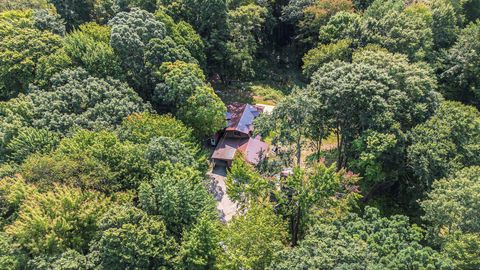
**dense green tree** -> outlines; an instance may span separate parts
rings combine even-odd
[[[362,24],[362,17],[357,13],[341,11],[331,17],[327,24],[320,28],[319,37],[319,41],[325,43],[338,42],[345,39],[351,41],[353,46],[358,46],[360,42],[361,38]]]
[[[119,138],[135,143],[142,144],[146,144],[150,142],[150,140],[156,137],[166,137],[175,139],[186,145],[195,145],[195,141],[192,134],[192,130],[170,115],[160,115],[148,113],[135,113],[125,118],[118,130]]]
[[[34,118],[33,125],[39,127],[65,133],[73,126],[77,126],[90,129],[111,128],[121,123],[123,118],[135,112],[140,112],[148,110],[150,106],[142,101],[135,92],[124,83],[110,78],[102,79],[90,76],[85,70],[79,68],[75,69],[67,70],[52,77],[51,82],[52,86],[46,92],[36,88],[29,96],[32,102]]]
[[[111,28],[111,38],[110,43],[116,54],[120,59],[125,75],[131,86],[135,88],[142,96],[150,96],[151,87],[149,79],[150,73],[145,67],[144,57],[145,51],[150,40],[154,38],[164,39],[166,32],[166,28],[164,24],[156,20],[154,15],[144,10],[135,8],[128,12],[120,12],[108,23]]]
[[[233,76],[243,78],[252,78],[255,74],[253,67],[257,46],[260,42],[258,38],[260,30],[265,22],[265,18],[267,13],[267,8],[258,5],[251,4],[242,6],[228,12],[228,23],[230,35],[230,38],[226,45]]]
[[[167,62],[162,65],[160,69],[159,79],[161,82],[157,85],[155,90],[154,101],[160,102],[177,106],[181,106],[188,98],[194,94],[196,87],[205,85],[206,78],[203,72],[198,65],[191,63],[187,63],[180,61],[174,62]]]
[[[233,201],[239,204],[243,207],[247,207],[251,204],[263,199],[263,200],[267,199],[270,191],[270,187],[268,181],[259,174],[251,164],[247,163],[242,155],[237,155],[234,159],[231,167],[227,174],[226,183],[228,196]]]
[[[325,45],[321,44],[315,48],[309,51],[304,55],[303,59],[303,64],[302,68],[305,76],[309,77],[324,64],[334,60],[338,60],[347,61],[351,58],[352,51],[350,47],[352,43],[350,40],[341,40],[335,43],[330,43]]]
[[[374,208],[367,207],[362,218],[353,213],[333,222],[319,218],[299,246],[292,249],[287,249],[280,254],[279,262],[273,262],[269,269],[454,269],[451,261],[430,248],[421,245],[422,233],[419,227],[410,225],[407,217],[399,215],[388,218],[380,216],[380,212]]]
[[[18,217],[11,225],[7,226],[6,231],[14,240],[29,256],[34,257],[41,255],[53,255],[60,254],[68,248],[84,253],[88,250],[88,245],[90,241],[96,233],[98,226],[98,221],[109,205],[109,200],[103,196],[95,192],[87,191],[84,192],[78,189],[59,186],[56,186],[53,190],[45,193],[30,193],[20,206]]]
[[[183,235],[179,253],[177,259],[179,268],[187,270],[215,269],[217,258],[221,252],[220,241],[220,222],[217,220],[212,220],[211,216],[207,215],[202,215],[191,228]]]
[[[80,25],[91,20],[91,12],[93,9],[94,0],[81,0],[77,1],[67,0],[47,0],[54,5],[57,11],[62,17],[66,21],[67,30],[71,30]]]
[[[275,215],[271,206],[263,206],[257,205],[250,208],[245,214],[234,217],[232,221],[223,229],[222,237],[223,243],[222,242],[223,253],[217,265],[218,269],[264,269],[277,258],[277,252],[283,249],[283,244],[286,238],[286,231],[284,222],[279,217]]]
[[[321,163],[309,169],[302,169],[298,167],[294,169],[292,174],[280,181],[280,191],[275,193],[275,198],[278,203],[279,213],[289,221],[289,229],[291,236],[291,241],[294,246],[302,239],[311,220],[315,217],[314,213],[322,213],[326,216],[334,216],[343,213],[356,206],[356,201],[359,197],[357,188],[355,186],[358,180],[358,176],[351,173],[347,173],[343,170],[337,172],[334,165],[328,167]],[[338,194],[343,194],[337,198]]]
[[[177,21],[183,20],[189,23],[202,38],[205,44],[208,66],[210,71],[222,73],[225,66],[224,63],[226,56],[226,41],[228,37],[227,20],[228,15],[227,0],[161,0],[160,3],[164,4],[167,12],[170,15]]]
[[[27,127],[19,132],[17,136],[6,145],[6,150],[8,153],[8,159],[16,162],[20,163],[32,154],[37,153],[45,154],[48,153],[54,149],[58,143],[60,139],[58,133],[53,132],[43,129],[39,129],[31,128]]]
[[[479,255],[480,251],[479,247],[480,241],[480,227],[478,223],[478,219],[480,206],[477,198],[480,193],[480,166],[473,166],[471,167],[466,167],[448,177],[437,180],[432,184],[432,189],[421,203],[422,208],[425,213],[422,218],[426,221],[433,240],[436,244],[440,244],[443,252],[453,259],[455,265],[460,269],[477,269],[480,265]]]
[[[177,113],[177,117],[187,125],[193,128],[197,137],[202,138],[208,138],[218,131],[223,129],[226,125],[225,115],[227,110],[224,104],[218,96],[214,92],[212,88],[208,86],[196,87],[194,94],[188,98],[184,104],[182,104]]]
[[[453,6],[450,1],[446,0],[441,0],[437,1],[432,1],[430,8],[431,8],[432,18],[432,28],[433,38],[434,44],[436,49],[447,48],[451,46],[455,41],[457,37],[458,27],[457,15]]]
[[[378,44],[392,52],[396,53],[400,53],[408,55],[410,59],[415,61],[428,59],[431,56],[433,43],[433,35],[431,27],[431,12],[424,4],[417,4],[408,7],[400,12],[393,9],[387,9],[384,5],[381,9],[387,13],[379,12],[378,10],[369,12],[376,15],[368,16],[369,10],[378,6],[370,6],[366,12],[367,16],[364,23],[363,38],[363,43],[373,43]],[[377,0],[375,2],[393,2],[400,3],[403,7],[403,1],[393,1]],[[381,14],[381,17],[374,17]]]
[[[442,90],[447,98],[458,100],[468,104],[473,104],[479,106],[480,96],[480,72],[479,68],[480,58],[480,44],[479,40],[480,34],[480,20],[475,23],[471,23],[464,29],[461,32],[456,43],[448,50],[446,57],[444,70],[440,76],[443,88]]]
[[[182,61],[188,63],[196,63],[197,61],[191,55],[187,48],[182,45],[177,44],[171,37],[167,37],[163,39],[154,38],[150,40],[146,48],[145,55],[145,64],[146,68],[150,70],[155,74],[164,62],[169,62]]]
[[[86,256],[73,249],[69,249],[59,255],[53,256],[40,256],[28,261],[27,266],[29,269],[42,270],[84,270],[91,269],[91,265],[88,260]]]
[[[422,209],[426,212],[422,219],[428,222],[434,237],[442,239],[458,231],[465,233],[480,233],[480,225],[477,221],[480,209],[479,201],[477,199],[480,193],[480,166],[473,166],[471,167],[466,167],[448,177],[434,181],[432,185],[432,189],[428,194],[426,199],[421,202]]]
[[[443,178],[466,166],[480,165],[480,146],[480,115],[476,108],[449,101],[442,103],[436,113],[424,123],[417,126],[411,131],[411,144],[408,148],[408,154],[409,164],[418,180],[410,184],[411,187],[415,187],[421,189],[429,188],[434,179]]]
[[[320,28],[328,22],[330,18],[338,12],[347,11],[353,11],[353,5],[352,1],[348,0],[315,0],[317,1],[312,1],[312,3],[303,9],[303,17],[298,23],[298,31],[299,33],[297,38],[308,47],[312,47],[318,40]]]
[[[49,31],[60,36],[64,36],[66,31],[64,22],[61,18],[56,12],[55,10],[43,9],[38,9],[34,11],[33,19],[35,27],[42,31]]]
[[[116,206],[109,209],[99,221],[98,226],[99,233],[91,246],[91,254],[92,260],[98,269],[155,269],[172,268],[174,255],[177,249],[177,245],[173,239],[167,235],[165,224],[162,220],[154,216],[150,216],[141,210],[131,206]]]
[[[72,60],[68,54],[61,48],[51,54],[40,57],[37,63],[34,83],[40,87],[46,87],[51,86],[50,80],[55,74],[60,72],[73,66]]]
[[[119,57],[115,55],[113,49],[110,45],[110,29],[106,26],[101,26],[94,23],[88,23],[80,26],[79,29],[72,32],[67,35],[64,41],[64,51],[71,59],[74,65],[84,67],[92,76],[99,77],[105,77],[109,76],[121,79],[122,77]]]
[[[60,36],[53,34],[48,31],[42,31],[34,27],[34,21],[32,17],[32,11],[8,11],[0,14],[0,37],[2,41],[0,45],[0,100],[5,100],[17,96],[17,94],[27,90],[29,83],[33,82],[35,76],[36,66],[40,57],[50,54],[60,47],[61,43]]]
[[[384,50],[377,50],[365,49],[354,54],[352,63],[348,63],[336,61],[325,64],[314,75],[308,89],[316,99],[323,103],[319,112],[331,121],[338,136],[337,145],[338,154],[337,167],[345,166],[348,162],[347,157],[356,157],[351,151],[352,141],[356,139],[367,130],[394,134],[399,141],[397,154],[401,154],[405,139],[405,132],[417,124],[427,119],[438,105],[439,96],[436,92],[436,82],[430,69],[424,64],[411,64],[404,55],[388,53]],[[393,154],[391,160],[394,164],[403,160],[397,156]]]
[[[162,168],[158,170],[159,172],[150,182],[141,184],[139,191],[139,204],[142,209],[149,214],[158,215],[165,221],[168,231],[179,238],[185,230],[189,228],[204,214],[215,214],[213,200],[204,187],[201,175],[197,170],[179,164],[163,163]]]

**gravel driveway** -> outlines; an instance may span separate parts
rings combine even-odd
[[[226,193],[226,185],[225,181],[226,175],[226,167],[217,165],[209,174],[213,181],[212,185],[214,186],[214,196],[217,201],[217,208],[220,213],[221,219],[223,222],[227,222],[232,219],[232,217],[236,214],[238,209],[236,204],[229,199]]]

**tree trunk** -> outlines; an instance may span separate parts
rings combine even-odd
[[[300,225],[301,211],[300,207],[297,207],[297,209],[293,220],[292,229],[292,246],[296,246],[298,244],[298,240],[299,230]]]
[[[299,136],[297,140],[296,153],[297,162],[297,166],[300,166],[301,164],[301,136]]]

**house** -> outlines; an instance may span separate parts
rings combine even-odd
[[[234,103],[227,106],[227,112],[226,116],[227,120],[227,125],[225,129],[216,134],[215,139],[211,142],[217,144],[212,156],[212,161],[216,164],[223,164],[230,167],[235,156],[238,152],[244,155],[246,161],[252,164],[257,164],[268,149],[268,145],[262,141],[260,136],[253,136],[253,120],[263,112],[263,107],[248,104]]]

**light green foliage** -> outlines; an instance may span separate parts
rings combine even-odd
[[[110,28],[107,26],[101,26],[94,23],[88,23],[80,26],[79,29],[69,33],[64,40],[64,51],[71,59],[74,65],[84,67],[92,76],[99,77],[105,77],[109,76],[121,79],[122,77],[119,57],[115,55],[113,49],[110,45]]]
[[[177,117],[181,120],[188,126],[192,127],[195,131],[195,136],[199,138],[205,138],[213,134],[225,126],[225,117],[226,107],[206,82],[205,75],[198,65],[193,63],[187,63],[180,61],[168,62],[163,63],[157,75],[160,81],[157,85],[154,94],[154,101],[159,105],[168,105],[173,106]]]
[[[46,87],[50,86],[50,80],[54,74],[61,72],[62,70],[70,68],[73,65],[72,60],[63,49],[59,49],[51,54],[40,57],[37,64],[36,70],[35,79],[34,83],[40,87]]]
[[[35,9],[47,9],[52,7],[48,4],[48,0],[15,0],[13,1],[0,1],[0,12],[2,12],[8,10],[16,10]]]
[[[151,170],[145,157],[145,148],[141,145],[137,145],[127,142],[122,142],[116,137],[114,133],[104,131],[100,132],[78,131],[73,137],[62,140],[58,148],[57,153],[63,156],[69,157],[79,161],[91,159],[92,164],[101,169],[111,171],[111,177],[104,179],[99,184],[96,189],[115,191],[136,188],[144,179],[148,179]],[[109,179],[112,182],[101,183]],[[96,173],[93,169],[91,173]]]
[[[369,190],[374,184],[379,183],[386,179],[386,176],[384,170],[384,157],[389,155],[394,149],[398,142],[396,136],[392,134],[379,133],[374,131],[366,131],[361,137],[353,141],[353,147],[356,152],[360,153],[358,159],[352,161],[351,164],[352,169],[359,173],[363,176],[362,189]]]
[[[335,43],[322,44],[311,50],[306,53],[303,58],[303,67],[302,65],[303,72],[306,77],[309,77],[324,64],[331,61],[336,60],[348,61],[351,56],[351,51],[350,47],[352,43],[350,40],[341,40]]]
[[[137,144],[147,144],[155,137],[166,137],[175,139],[186,145],[193,145],[195,140],[192,136],[192,130],[170,115],[160,115],[148,113],[135,113],[125,118],[118,130],[119,136],[122,140],[127,140]]]
[[[79,252],[86,252],[90,241],[95,235],[97,228],[97,222],[109,205],[109,200],[103,196],[95,192],[87,191],[84,192],[79,189],[57,186],[53,190],[45,193],[30,193],[21,205],[17,218],[11,225],[7,226],[6,231],[20,246],[29,256],[50,255],[61,254],[67,248],[73,249]]]
[[[194,94],[196,87],[205,85],[205,75],[198,65],[191,63],[187,63],[180,61],[168,62],[162,64],[160,71],[159,78],[162,82],[156,86],[155,93],[156,100],[169,104],[180,106],[185,103],[188,98]]]
[[[286,151],[281,155],[285,155],[284,162],[288,165],[292,164],[291,155],[294,154],[296,158],[296,164],[300,166],[301,160],[301,154],[303,147],[303,141],[309,135],[310,127],[307,123],[312,115],[312,111],[315,107],[315,101],[301,89],[296,89],[293,93],[283,99],[275,108],[271,116],[269,115],[263,115],[256,119],[255,122],[256,127],[255,132],[265,137],[269,135],[273,131],[275,135],[272,141],[273,144],[279,146],[285,146]],[[292,143],[294,146],[294,153],[292,153]],[[305,106],[305,104],[310,104],[310,106]]]
[[[480,101],[480,68],[480,20],[475,23],[472,23],[462,30],[457,41],[448,51],[445,61],[445,66],[443,72],[440,77],[443,84],[443,91],[447,98],[458,100],[468,104],[478,105]]]
[[[448,256],[452,259],[456,269],[461,269],[472,270],[480,268],[480,233],[468,233],[462,234],[460,233],[448,239],[443,247],[443,253]]]
[[[139,204],[142,209],[149,214],[158,215],[164,220],[169,232],[179,238],[185,230],[194,225],[197,220],[204,214],[210,214],[215,213],[213,200],[204,187],[201,176],[197,170],[180,164],[164,163],[150,182],[141,184],[139,188]]]
[[[0,37],[1,41],[0,46],[0,100],[5,100],[17,96],[18,93],[25,92],[28,86],[35,79],[36,65],[39,58],[45,55],[52,53],[60,47],[61,42],[60,37],[47,31],[40,31],[34,27],[34,22],[31,11],[8,11],[0,14]]]
[[[215,269],[216,262],[220,252],[221,252],[220,241],[220,223],[218,220],[214,220],[208,215],[204,215],[199,217],[196,223],[183,235],[180,250],[177,258],[178,262],[178,267],[181,269],[190,270]]]
[[[8,159],[18,163],[20,163],[24,160],[30,155],[36,153],[46,154],[55,148],[58,143],[60,139],[59,134],[47,130],[31,128],[27,127],[19,132],[17,136],[6,145],[6,150],[8,153]]]
[[[280,190],[274,193],[276,201],[278,201],[278,210],[280,214],[290,221],[289,228],[293,245],[295,245],[302,239],[311,220],[315,217],[315,213],[327,217],[334,218],[347,212],[356,206],[356,200],[360,197],[357,193],[355,186],[359,180],[358,176],[351,173],[346,173],[343,169],[337,172],[334,165],[328,167],[320,163],[308,169],[295,168],[292,174],[280,181]],[[337,194],[342,194],[342,196],[337,198]]]
[[[2,269],[9,270],[19,269],[20,265],[20,260],[22,259],[18,253],[17,255],[17,253],[13,247],[13,245],[10,237],[4,233],[0,233],[0,265]]]
[[[263,206],[257,205],[250,208],[246,214],[235,217],[223,230],[222,236],[223,242],[222,248],[224,252],[219,260],[217,268],[222,269],[246,269],[257,270],[264,269],[277,259],[277,252],[283,249],[283,244],[286,238],[286,232],[284,223],[279,217],[275,215],[271,206]]]
[[[131,206],[115,206],[108,211],[99,221],[99,233],[91,247],[92,260],[98,269],[110,269],[114,270],[127,269],[158,269],[171,268],[173,264],[173,258],[177,248],[175,241],[167,234],[164,222],[160,219],[154,216],[150,216],[141,210]]]
[[[480,233],[480,225],[477,218],[480,214],[480,203],[477,199],[480,193],[480,166],[467,167],[448,177],[437,180],[432,184],[432,189],[428,194],[426,199],[420,203],[425,213],[423,219],[428,222],[432,231],[437,239],[445,238],[457,231],[465,233]]]
[[[334,43],[339,42],[342,40],[350,40],[353,46],[358,46],[361,38],[361,32],[362,18],[359,14],[350,12],[340,11],[330,18],[327,24],[320,28],[319,41],[323,43]]]
[[[195,134],[200,138],[207,138],[211,136],[216,132],[223,129],[226,125],[225,115],[226,109],[225,105],[209,86],[196,87],[194,94],[187,99],[185,103],[181,105],[177,114],[177,117],[187,125],[191,127],[195,130]]]
[[[411,60],[415,61],[427,59],[431,54],[433,42],[433,36],[431,26],[431,11],[422,4],[413,5],[404,10],[398,10],[390,9],[386,6],[381,6],[385,2],[395,2],[395,5],[403,7],[403,1],[393,1],[377,0],[366,11],[366,16],[363,32],[362,30],[364,43],[376,43],[394,53],[402,53],[408,55]],[[381,10],[374,10],[380,7]]]
[[[15,137],[19,130],[26,126],[26,125],[30,125],[33,117],[33,105],[30,98],[28,96],[20,95],[20,96],[7,102],[0,102],[0,161],[3,162],[7,155],[5,147],[11,139]]]
[[[443,252],[452,258],[458,269],[477,269],[480,265],[479,254],[480,256],[480,227],[478,223],[478,217],[480,214],[480,204],[478,198],[480,195],[480,166],[474,166],[470,167],[466,167],[455,173],[445,178],[437,180],[432,184],[432,189],[428,194],[426,199],[420,203],[425,214],[422,218],[425,220],[434,242],[441,245]]]
[[[234,159],[230,169],[227,173],[226,183],[228,196],[233,201],[240,204],[243,207],[248,207],[250,204],[255,203],[259,200],[267,200],[269,195],[270,189],[268,181],[261,176],[258,172],[256,172],[254,167],[246,162],[243,156],[237,155]]]
[[[408,154],[409,164],[418,178],[419,183],[411,183],[420,188],[428,188],[434,179],[442,178],[466,166],[480,165],[480,114],[476,108],[449,101],[442,103],[436,113],[426,122],[415,127],[411,132],[410,138],[412,142],[408,149]]]
[[[0,184],[0,221],[2,226],[11,222],[15,220],[18,216],[18,212],[22,204],[26,198],[32,194],[36,193],[38,191],[34,186],[27,184],[23,177],[17,175],[13,177],[6,177],[1,179]]]
[[[306,237],[299,246],[292,249],[287,249],[281,253],[279,262],[271,265],[270,269],[395,269],[454,269],[451,261],[430,248],[422,246],[419,242],[423,239],[419,227],[410,225],[407,217],[398,215],[389,218],[381,217],[379,211],[374,208],[366,207],[363,217],[353,214],[345,216],[334,222],[320,219],[316,221]]]
[[[252,4],[241,6],[228,12],[228,26],[230,30],[230,39],[227,43],[227,52],[230,56],[229,63],[231,66],[233,76],[237,77],[250,78],[254,76],[253,64],[255,59],[255,55],[259,41],[257,38],[262,27],[265,22],[265,17],[267,13],[267,8]]]

